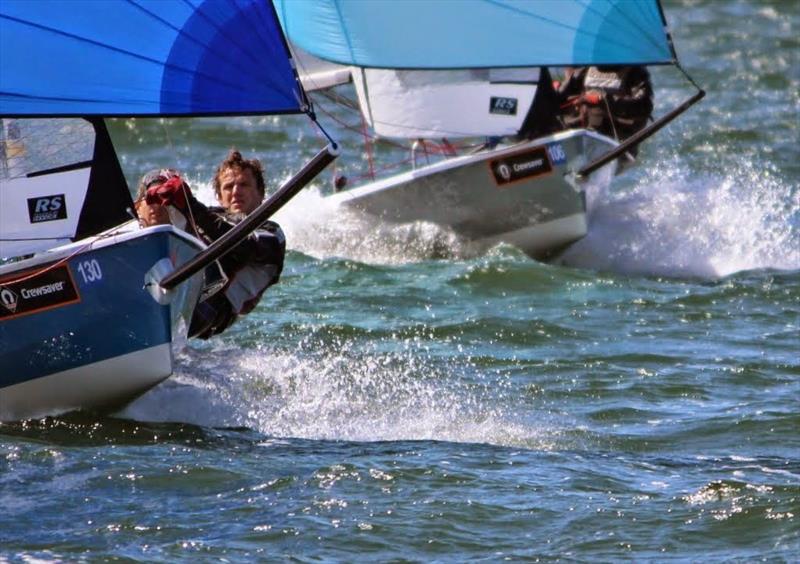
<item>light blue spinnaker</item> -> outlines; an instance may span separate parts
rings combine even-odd
[[[323,59],[343,64],[370,67],[402,69],[435,69],[622,64],[673,64],[676,58],[669,40],[658,0],[275,0],[276,9],[289,39],[303,49]]]
[[[303,111],[305,99],[289,60],[287,47],[270,1],[259,0],[1,0],[0,11],[0,115],[30,116],[45,115],[205,115],[261,113],[294,113]]]

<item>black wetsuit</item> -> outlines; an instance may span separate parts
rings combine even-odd
[[[268,221],[220,259],[219,263],[229,281],[224,288],[197,305],[190,327],[189,336],[206,339],[225,330],[241,315],[249,313],[258,303],[265,289],[278,282],[283,267],[285,252],[285,238],[279,224]],[[208,244],[218,239],[233,228],[246,215],[228,213],[222,208],[208,207],[190,196],[189,206],[196,229],[196,235]]]
[[[605,67],[582,67],[576,70],[558,89],[559,102],[562,106],[568,103],[571,97],[580,95],[592,90],[603,92],[604,98],[599,104],[593,105],[583,103],[567,106],[562,117],[567,128],[580,127],[589,128],[621,141],[629,137],[644,127],[652,114],[653,106],[653,92],[649,73],[645,66],[607,66]]]

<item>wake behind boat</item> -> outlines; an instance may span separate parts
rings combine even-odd
[[[368,181],[327,198],[331,201],[393,223],[428,221],[447,228],[481,249],[502,242],[513,243],[535,258],[547,257],[587,234],[586,183],[606,185],[634,159],[626,152],[676,116],[649,126],[634,142],[621,144],[617,139],[585,129],[560,130],[555,124],[558,108],[547,67],[603,65],[679,65],[658,0],[528,1],[521,0],[382,4],[379,11],[364,2],[320,0],[305,2],[277,0],[279,18],[296,52],[305,89],[322,93],[314,98],[322,109],[323,96],[360,110],[364,128],[369,128],[377,139],[414,143],[409,149],[411,170],[383,178],[373,172],[371,157]],[[352,81],[356,100],[327,93],[334,87]],[[467,140],[460,152],[452,140]],[[366,153],[372,153],[368,139]]]
[[[174,349],[184,341],[197,301],[220,289],[219,278],[205,277],[208,268],[255,230],[336,156],[336,149],[329,145],[237,226],[209,246],[173,225],[142,228],[135,214],[133,201],[102,118],[108,116],[187,116],[245,114],[311,113],[272,5],[255,0],[234,3],[206,0],[194,6],[175,0],[160,1],[145,8],[122,0],[111,0],[88,7],[76,18],[73,4],[56,1],[5,0],[0,6],[0,421],[36,417],[85,408],[111,409],[125,404],[172,374]],[[112,33],[110,22],[125,22],[136,34]],[[261,61],[243,72],[242,60]],[[231,40],[244,34],[246,41]]]

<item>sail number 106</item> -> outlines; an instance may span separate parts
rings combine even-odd
[[[85,283],[90,283],[98,281],[102,279],[102,270],[96,258],[91,260],[83,261],[79,263],[77,268]]]

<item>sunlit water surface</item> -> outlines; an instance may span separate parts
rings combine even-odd
[[[551,264],[536,263],[508,245],[477,255],[458,237],[429,224],[386,226],[333,207],[321,198],[328,191],[332,172],[277,214],[291,247],[282,281],[268,293],[257,310],[221,338],[191,344],[179,353],[177,374],[113,417],[90,413],[0,426],[0,560],[31,561],[297,559],[303,561],[445,561],[523,559],[797,561],[800,548],[800,161],[798,157],[798,8],[793,2],[698,1],[665,4],[679,55],[689,73],[709,91],[706,99],[643,146],[640,163],[604,191],[589,189],[590,233]],[[232,144],[264,158],[274,187],[325,142],[311,127],[295,117],[114,122],[111,127],[130,179],[155,166],[179,166],[206,199],[214,165]],[[679,72],[654,68],[660,114],[692,94]],[[364,164],[351,147],[336,170],[354,176],[363,173]],[[402,161],[406,153],[384,149],[379,158]],[[358,134],[341,133],[340,141],[355,148]]]

